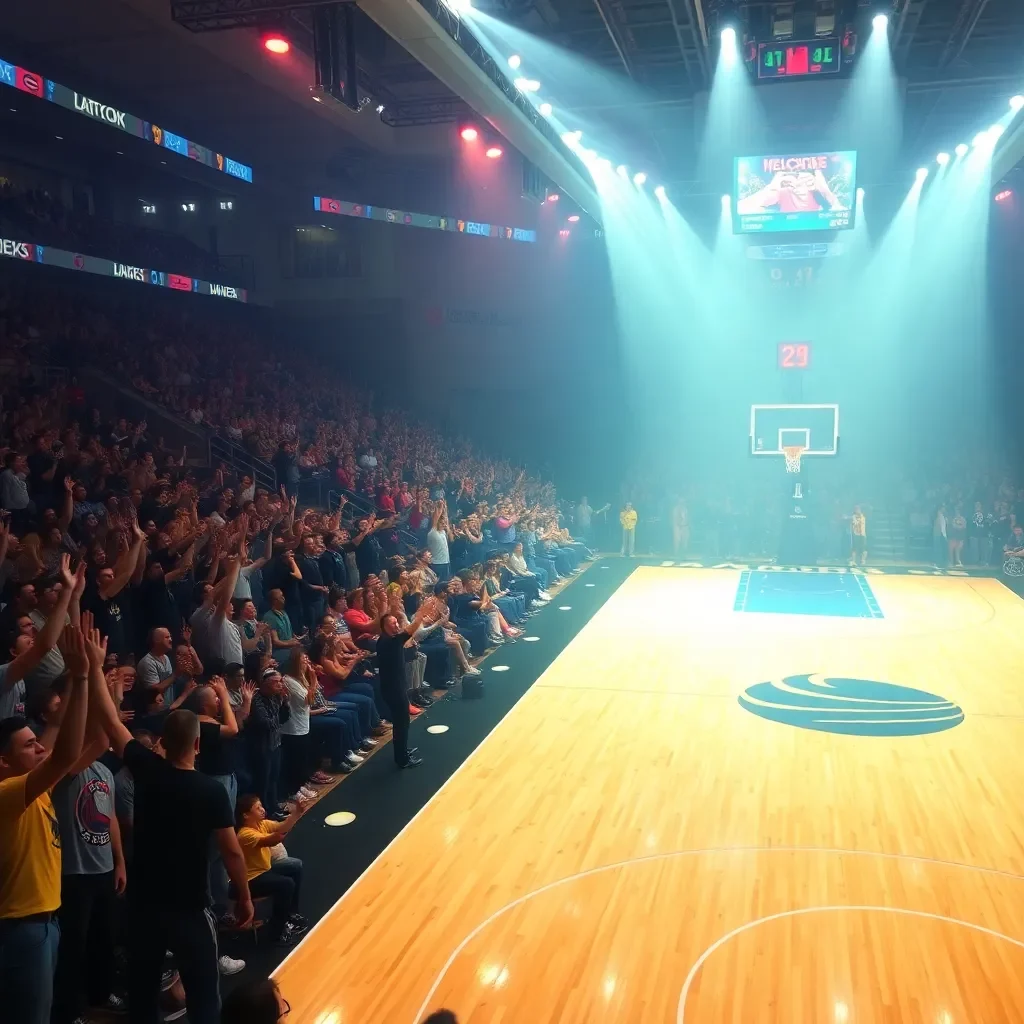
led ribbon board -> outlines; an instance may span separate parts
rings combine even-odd
[[[250,184],[253,180],[252,168],[240,162],[121,110],[79,93],[65,86],[0,59],[0,84],[10,87],[48,101],[152,143]]]

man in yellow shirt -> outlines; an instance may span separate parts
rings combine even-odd
[[[634,552],[635,538],[635,530],[638,518],[637,512],[633,508],[631,503],[627,501],[620,514],[620,523],[622,527],[622,545],[620,555],[627,557],[632,557]]]
[[[88,663],[82,630],[68,625],[63,632],[62,653],[70,679],[67,694],[67,706],[51,754],[41,745],[23,717],[13,716],[0,720],[0,995],[4,1017],[20,1024],[49,1024],[54,974],[59,937],[56,913],[60,904],[61,880],[61,851],[59,830],[49,790],[66,775],[82,754],[88,703]]]

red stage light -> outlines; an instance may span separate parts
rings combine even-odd
[[[475,127],[467,126],[462,129],[460,133],[462,139],[467,142],[475,142],[478,138],[478,131]]]
[[[573,214],[567,218],[570,223],[577,223],[580,219],[579,215]]]
[[[503,150],[497,146],[492,146],[486,150],[485,156],[491,159],[499,159],[503,154]]]
[[[1004,202],[1013,196],[1013,191],[1008,189],[995,194],[995,202]]]
[[[556,202],[560,199],[560,195],[557,193],[552,193],[547,197],[548,201],[552,202]]]
[[[290,52],[290,44],[288,40],[281,36],[269,36],[265,39],[263,44],[266,50],[277,55],[282,55]]]
[[[564,228],[559,230],[559,237],[563,239],[570,237],[570,230]]]

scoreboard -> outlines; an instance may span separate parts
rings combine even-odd
[[[839,73],[841,69],[841,42],[836,36],[816,40],[758,43],[757,78],[771,80],[809,77]]]

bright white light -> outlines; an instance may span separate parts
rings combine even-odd
[[[596,162],[597,167],[604,172],[611,172],[611,163],[607,158],[601,157]]]
[[[658,185],[654,190],[655,196],[660,199],[664,199],[666,196],[666,191],[664,185]]]
[[[441,0],[442,5],[447,7],[456,13],[461,14],[470,12],[473,9],[472,0]]]
[[[945,152],[940,152],[935,159],[940,166],[944,166],[948,164],[950,160],[950,155]]]
[[[922,181],[928,176],[929,172],[927,168],[923,167],[918,169],[916,173],[916,177],[918,181]]]
[[[628,168],[624,165],[619,165],[616,170],[618,175],[623,178],[628,178]]]
[[[969,148],[966,144],[960,143],[955,148],[955,152],[957,156],[961,158],[967,154]]]
[[[553,111],[552,105],[548,102],[544,102],[539,105],[539,112],[544,117],[550,117]]]
[[[985,144],[988,140],[989,136],[984,131],[976,135],[972,142],[972,145],[977,148]]]
[[[1015,112],[1020,111],[1024,106],[1024,95],[1014,95],[1009,102],[1010,108]]]
[[[738,57],[738,51],[736,30],[731,26],[727,26],[721,30],[721,61],[724,68],[732,68],[737,63]]]
[[[521,77],[514,80],[515,87],[521,92],[535,92],[539,90],[540,86],[540,81]]]
[[[988,133],[993,141],[997,140],[1002,137],[1006,130],[1002,124],[994,124],[989,128]]]
[[[585,162],[594,161],[597,156],[596,151],[582,146],[579,150],[579,155]]]
[[[376,114],[382,114],[385,108],[384,104],[378,104],[376,107]]]
[[[508,64],[511,69],[515,70],[519,68],[521,64],[521,59],[519,55],[513,53],[508,59]]]
[[[858,201],[863,201],[865,194],[865,189],[861,187],[857,189],[856,195]]]
[[[562,142],[571,148],[578,145],[582,138],[582,131],[580,130],[564,132],[561,136]]]
[[[877,31],[883,32],[887,30],[889,22],[889,18],[886,14],[880,13],[875,16],[872,21],[873,29]]]
[[[723,207],[731,207],[731,196],[725,193],[721,198],[721,202]]]
[[[647,177],[646,173],[641,171],[636,173],[633,177],[633,181],[635,185],[640,186],[646,183]]]

